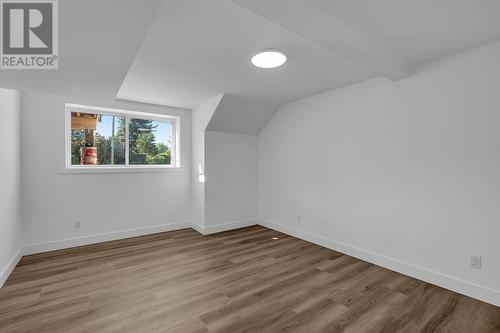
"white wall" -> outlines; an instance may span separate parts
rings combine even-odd
[[[191,219],[191,112],[186,110],[161,107],[131,102],[81,100],[42,94],[24,93],[22,103],[22,180],[23,228],[24,244],[28,246],[27,252],[37,252],[51,249],[101,241],[112,238],[123,238],[142,233],[158,232],[172,228],[189,227]],[[146,173],[68,174],[61,173],[64,165],[64,102],[150,112],[180,115],[181,119],[181,169]],[[82,220],[82,229],[74,229],[74,220]]]
[[[207,131],[207,126],[218,127],[219,123],[228,120],[223,116],[214,117],[214,113],[220,112],[221,101],[228,96],[219,95],[194,109],[192,113],[192,154],[192,213],[193,227],[202,233],[206,234],[239,227],[256,224],[257,210],[257,178],[256,174],[257,166],[257,136],[249,135],[211,131]],[[207,182],[200,182],[200,174],[205,178]]]
[[[379,78],[282,106],[259,135],[259,213],[265,224],[312,240],[463,293],[500,305],[500,42],[439,61],[422,69],[419,73],[405,80],[394,82]],[[481,255],[483,260],[482,271],[469,268],[471,255]]]
[[[257,210],[257,137],[253,135],[247,135],[207,131],[205,135],[205,165],[206,181],[205,185],[206,229],[210,232],[256,224]]]
[[[196,108],[192,112],[192,179],[191,200],[193,225],[198,231],[202,232],[205,224],[205,184],[199,181],[200,174],[204,176],[205,170],[205,130],[220,102],[223,96],[222,94],[213,98]]]
[[[1,117],[0,126],[0,141],[2,145],[0,152],[0,288],[8,277],[20,258],[21,223],[20,214],[20,93],[12,90],[0,89],[0,113]]]

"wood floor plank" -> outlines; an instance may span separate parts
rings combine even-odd
[[[220,332],[363,332],[500,332],[500,312],[499,308],[368,263],[363,261],[260,226],[254,226],[205,236],[191,229],[185,229],[33,255],[23,257],[0,292],[0,333],[60,332],[79,333],[176,332],[199,333]]]

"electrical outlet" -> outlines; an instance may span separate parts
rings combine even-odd
[[[82,222],[79,220],[75,220],[74,223],[74,228],[76,229],[80,229],[82,225]]]
[[[297,216],[297,221],[300,222],[302,221],[302,215],[300,214],[298,215]]]
[[[481,256],[471,256],[471,262],[470,266],[475,269],[481,269]]]

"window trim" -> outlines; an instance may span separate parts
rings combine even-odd
[[[97,173],[120,172],[145,172],[154,171],[177,170],[181,169],[180,158],[180,117],[178,116],[144,112],[133,111],[113,108],[90,106],[69,103],[65,103],[65,108],[64,112],[65,118],[64,142],[65,146],[64,156],[65,172],[70,173]],[[126,165],[71,165],[71,112],[92,113],[96,113],[106,116],[119,116],[127,118],[125,129],[126,142],[125,151]],[[139,165],[129,164],[129,154],[130,150],[129,143],[129,119],[148,119],[163,122],[167,120],[171,121],[172,131],[171,165]]]

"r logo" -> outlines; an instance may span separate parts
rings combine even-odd
[[[0,69],[58,69],[58,0],[0,0]]]
[[[27,55],[32,54],[40,55],[53,53],[53,2],[34,2],[30,3],[16,2],[3,2],[2,5],[2,28],[3,54]]]

